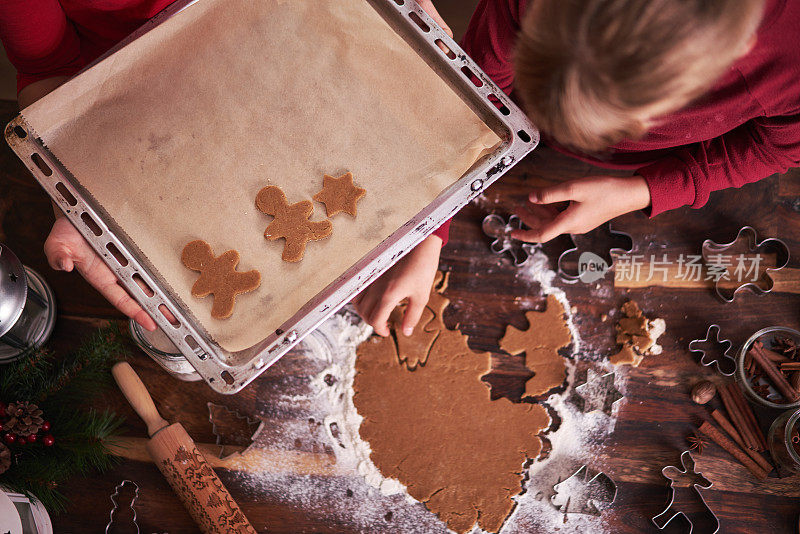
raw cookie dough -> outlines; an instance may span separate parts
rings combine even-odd
[[[354,382],[354,405],[363,419],[359,430],[361,437],[370,444],[372,460],[384,476],[395,478],[406,486],[410,495],[423,503],[452,529],[461,533],[469,531],[476,522],[486,531],[497,532],[514,507],[513,497],[522,491],[523,465],[526,460],[538,457],[543,443],[537,435],[549,426],[551,420],[546,410],[538,404],[514,403],[503,397],[492,402],[488,386],[480,380],[490,369],[490,353],[474,353],[467,345],[467,337],[458,331],[442,330],[436,340],[426,363],[412,371],[399,364],[395,345],[391,338],[372,338],[359,345]]]
[[[187,244],[183,249],[181,259],[185,266],[201,273],[191,288],[191,293],[194,297],[201,298],[214,294],[211,316],[217,319],[223,319],[231,316],[235,305],[236,295],[254,290],[259,287],[261,279],[260,274],[257,270],[242,272],[235,271],[240,259],[239,253],[234,250],[227,251],[218,257],[214,257],[213,252],[209,244],[201,240],[196,240]]]
[[[296,262],[302,260],[307,242],[311,240],[318,240],[326,238],[331,234],[332,226],[330,221],[313,222],[308,219],[313,212],[313,205],[311,201],[303,201],[289,205],[282,190],[276,186],[266,186],[257,193],[256,206],[259,211],[275,217],[266,229],[264,235],[269,240],[285,239],[285,244],[282,256],[283,261]]]
[[[526,366],[536,374],[526,384],[525,396],[534,396],[541,395],[563,383],[566,377],[566,369],[563,357],[558,354],[558,350],[569,345],[572,341],[570,331],[564,318],[565,310],[560,301],[551,294],[547,299],[547,307],[543,312],[529,311],[525,313],[530,327],[524,331],[508,325],[505,335],[500,341],[500,348],[510,354],[515,355],[525,352]]]
[[[323,189],[312,197],[313,199],[325,205],[327,217],[331,217],[341,212],[347,213],[353,217],[357,216],[357,203],[366,193],[365,189],[357,187],[353,184],[353,177],[351,171],[337,178],[326,174],[323,176]]]
[[[656,344],[658,337],[665,332],[665,321],[659,318],[651,320],[646,317],[635,302],[629,301],[620,307],[623,315],[616,326],[617,336],[615,341],[623,346],[619,352],[608,359],[611,363],[617,365],[631,365],[637,368],[646,354],[660,354],[663,348]]]

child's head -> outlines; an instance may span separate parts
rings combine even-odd
[[[746,53],[752,43],[764,9],[764,0],[529,0],[529,7],[522,24],[515,55],[516,87],[534,124],[560,143],[587,151],[602,150],[624,139],[634,139],[643,136],[654,118],[679,109],[706,91],[736,59]]]

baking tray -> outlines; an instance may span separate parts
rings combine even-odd
[[[230,352],[218,345],[180,304],[180,300],[168,290],[168,286],[115,221],[111,219],[49,150],[20,114],[4,130],[9,145],[59,207],[109,266],[123,285],[154,319],[211,387],[220,393],[231,394],[239,391],[408,252],[538,145],[539,133],[525,115],[415,2],[408,0],[365,0],[384,19],[455,92],[501,140],[494,150],[480,159],[456,182],[444,191],[431,203],[309,301],[278,329],[256,345],[242,351]],[[184,0],[173,4],[103,56],[109,55],[199,0]],[[169,310],[177,318],[177,324],[171,324],[160,310]]]

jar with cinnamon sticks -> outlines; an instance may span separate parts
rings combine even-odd
[[[768,446],[773,459],[778,465],[780,474],[800,473],[800,420],[800,410],[787,410],[774,421],[767,435]]]
[[[756,404],[764,407],[783,410],[800,406],[800,332],[786,327],[769,327],[757,331],[743,344],[738,353],[736,374],[737,382],[747,398]]]

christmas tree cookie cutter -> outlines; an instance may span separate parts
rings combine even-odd
[[[750,226],[743,226],[738,232],[736,237],[733,241],[726,243],[718,243],[707,238],[703,243],[701,249],[702,258],[707,267],[727,268],[724,272],[720,271],[720,276],[716,277],[714,284],[716,294],[723,302],[730,303],[734,301],[735,297],[740,291],[747,289],[759,295],[763,295],[772,291],[775,283],[769,273],[780,270],[787,266],[790,258],[789,246],[783,240],[776,238],[769,238],[759,241],[756,230]],[[760,258],[762,253],[775,253],[775,267],[766,267],[763,272],[757,279],[743,281],[737,278],[737,284],[731,288],[724,284],[728,275],[727,266],[722,264],[722,258],[728,258],[733,259],[734,254],[740,256],[745,253],[756,254],[760,265]],[[714,262],[715,258],[721,261]]]
[[[700,360],[700,364],[707,367],[715,366],[718,372],[724,376],[732,376],[736,370],[736,362],[734,357],[728,354],[732,347],[732,342],[728,339],[720,339],[720,326],[716,324],[711,324],[708,328],[705,338],[701,339],[700,338],[691,340],[688,346],[690,352],[697,352],[701,354]],[[714,345],[713,349],[705,348],[710,345]]]
[[[716,534],[719,530],[719,521],[717,516],[708,506],[699,490],[712,488],[713,484],[700,473],[695,471],[695,463],[690,451],[681,452],[681,469],[674,465],[666,466],[662,469],[662,475],[669,480],[671,493],[669,501],[664,511],[650,519],[659,530],[664,530],[677,516],[683,516],[689,524],[689,534],[691,534],[696,526],[705,533]],[[690,495],[696,496],[700,506],[694,506],[687,510],[680,510],[676,509],[675,488],[675,482],[684,476],[692,479]],[[713,530],[704,527],[711,527],[713,524]]]
[[[114,492],[110,497],[113,507],[109,515],[109,521],[105,528],[105,534],[112,534],[119,531],[121,522],[115,517],[121,509],[121,506],[117,499],[121,497],[121,493],[126,485],[132,485],[134,489],[133,497],[131,498],[130,503],[125,505],[132,511],[131,523],[126,526],[125,532],[131,532],[131,526],[135,527],[135,532],[138,534],[140,531],[137,519],[136,511],[134,505],[139,496],[139,487],[135,482],[126,479],[116,486]]]
[[[489,214],[483,220],[482,225],[482,229],[485,235],[493,239],[490,245],[491,252],[497,255],[502,255],[506,253],[512,257],[515,266],[521,266],[527,262],[529,258],[534,252],[537,245],[520,241],[510,236],[512,231],[522,229],[522,221],[515,215],[511,215],[507,220],[496,214]]]
[[[572,513],[600,516],[603,509],[607,508],[616,500],[617,485],[609,476],[602,472],[597,472],[593,477],[589,478],[588,465],[583,465],[577,471],[567,478],[558,482],[553,487],[554,494],[551,498],[551,503],[560,511],[565,514]]]
[[[609,222],[585,234],[569,234],[573,246],[563,251],[559,256],[557,263],[557,272],[562,279],[569,283],[574,283],[580,280],[590,283],[604,277],[612,268],[614,264],[614,258],[611,254],[630,254],[633,250],[633,239],[630,234],[613,229]],[[597,264],[597,268],[589,272],[582,270],[582,265]],[[575,255],[575,270],[569,265]]]
[[[256,418],[252,418],[224,405],[208,402],[209,420],[212,426],[212,432],[216,439],[215,444],[220,447],[219,458],[224,460],[238,454],[244,454],[254,446],[257,437],[262,431],[265,425],[263,420]],[[219,415],[228,416],[228,423],[233,422],[239,425],[239,428],[220,428]],[[244,446],[244,450],[236,451],[225,454],[225,448],[230,446]],[[237,440],[247,440],[250,444],[224,443],[227,439]]]

